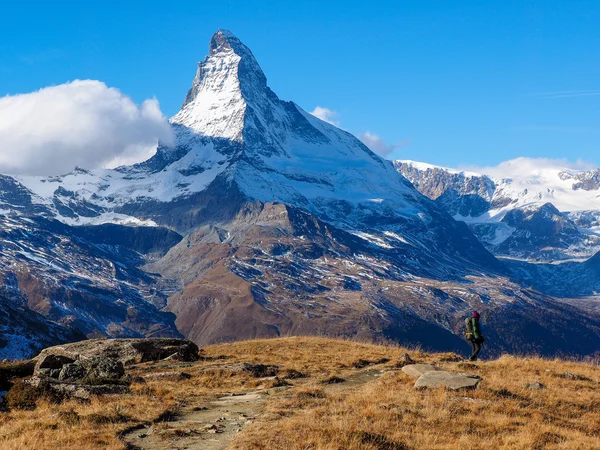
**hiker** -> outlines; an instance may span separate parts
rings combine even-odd
[[[466,333],[466,337],[470,342],[472,346],[472,354],[469,359],[471,361],[476,361],[481,350],[481,347],[484,342],[484,339],[480,329],[479,320],[480,316],[478,312],[474,311],[471,317],[468,317],[465,321]]]

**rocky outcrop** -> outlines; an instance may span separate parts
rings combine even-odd
[[[68,358],[72,362],[80,360],[93,360],[93,358],[102,357],[116,360],[125,365],[151,361],[156,361],[168,358],[183,361],[197,361],[199,349],[197,345],[187,340],[171,338],[147,338],[145,339],[95,339],[51,347],[43,350],[36,358],[36,372],[46,364],[49,358]]]
[[[25,380],[26,384],[38,390],[49,391],[61,397],[87,399],[95,395],[121,394],[129,392],[129,380],[125,375],[125,365],[168,359],[184,361],[194,361],[198,359],[199,348],[190,341],[179,339],[159,338],[155,339],[135,339],[91,340],[51,347],[43,350],[35,359],[34,377]],[[166,372],[152,375],[152,380],[182,380],[190,377],[182,372]]]
[[[585,239],[592,240],[593,236],[584,235],[575,224],[569,218],[549,202],[540,206],[536,206],[512,210],[507,213],[502,222],[514,230],[510,236],[493,250],[498,254],[511,256],[525,259],[529,258],[548,261],[559,259],[563,259],[562,254],[568,254],[569,249],[574,248]]]
[[[159,288],[162,280],[138,268],[147,261],[143,252],[158,256],[167,251],[165,247],[178,242],[180,236],[165,229],[116,225],[92,227],[74,227],[40,216],[26,217],[15,214],[6,215],[0,213],[0,358],[30,358],[47,346],[89,338],[108,337],[181,337],[173,323],[175,318],[172,314],[160,311],[166,302],[166,297]]]

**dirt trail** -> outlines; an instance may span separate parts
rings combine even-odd
[[[326,385],[325,390],[328,393],[335,393],[340,392],[372,382],[378,379],[384,371],[378,370],[372,370],[362,370],[345,377],[344,382]]]
[[[222,450],[227,449],[237,433],[260,416],[264,408],[264,403],[270,396],[288,388],[275,388],[275,389],[252,391],[242,395],[233,395],[220,398],[202,405],[184,409],[174,421],[151,425],[131,432],[125,436],[124,440],[130,449],[155,450]],[[345,377],[343,382],[324,386],[327,393],[336,393],[351,389],[368,383],[377,380],[383,371],[372,370],[362,370]]]
[[[246,425],[252,422],[262,411],[265,399],[269,394],[265,391],[256,391],[240,395],[226,396],[200,406],[187,408],[182,411],[176,420],[152,425],[129,433],[124,440],[132,449],[162,450],[189,449],[215,450],[226,449],[237,433]]]

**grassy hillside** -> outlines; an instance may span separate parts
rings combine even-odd
[[[240,342],[206,347],[198,363],[159,362],[141,364],[128,370],[134,378],[131,395],[97,398],[88,403],[71,400],[58,404],[44,397],[19,404],[29,410],[17,409],[20,397],[13,393],[10,411],[0,413],[0,449],[89,449],[158,448],[311,449],[360,449],[383,450],[423,449],[600,449],[600,370],[596,364],[504,356],[496,360],[466,364],[453,354],[429,354],[392,347],[363,344],[339,340],[303,337]],[[411,380],[400,370],[405,352],[417,362],[434,363],[445,370],[477,374],[484,378],[477,390],[452,392],[441,389],[416,391]],[[141,382],[140,376],[174,370],[190,374],[189,379],[171,381],[161,380]],[[228,397],[227,401],[215,401],[221,396],[252,393],[247,397]],[[546,388],[533,390],[524,385],[540,382]],[[267,366],[243,366],[239,363],[263,364]]]

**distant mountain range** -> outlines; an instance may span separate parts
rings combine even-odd
[[[394,161],[395,168],[413,183],[418,190],[444,208],[457,220],[467,223],[473,232],[486,247],[497,256],[544,262],[589,258],[600,251],[600,169],[588,171],[579,171],[557,167],[540,167],[525,173],[519,167],[519,159],[506,166],[502,177],[450,169],[412,161]]]
[[[303,334],[397,340],[437,350],[464,349],[462,318],[474,309],[481,310],[492,354],[504,351],[589,354],[600,349],[600,318],[591,301],[566,301],[553,283],[540,283],[536,271],[553,269],[527,262],[498,260],[494,255],[543,261],[590,256],[598,245],[593,212],[570,217],[550,205],[533,208],[531,203],[496,194],[502,190],[494,179],[381,159],[350,134],[307,113],[294,103],[280,100],[272,90],[252,52],[232,33],[220,29],[210,40],[209,55],[200,64],[180,112],[170,120],[176,138],[172,145],[159,144],[156,155],[139,165],[91,171],[79,168],[60,177],[0,177],[1,233],[0,273],[8,289],[0,304],[19,304],[40,321],[49,321],[64,333],[47,332],[47,339],[74,339],[78,336],[185,336],[201,344],[238,339]],[[589,282],[578,298],[595,292],[595,265],[591,261],[582,274]],[[585,194],[593,195],[591,178],[570,174]],[[24,348],[22,355],[32,354],[36,337],[32,335],[30,349]],[[575,326],[578,339],[569,339]]]

